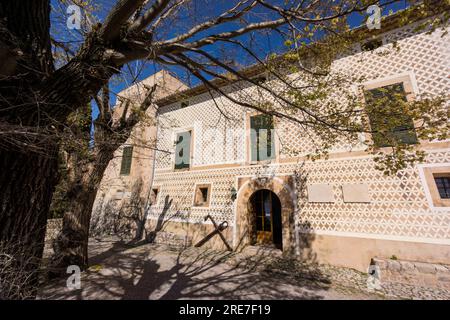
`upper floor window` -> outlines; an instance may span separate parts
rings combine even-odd
[[[262,84],[266,82],[267,80],[267,76],[265,75],[260,75],[251,79],[258,84]]]
[[[185,108],[189,106],[189,101],[188,100],[184,100],[186,101],[182,101],[180,104],[180,107],[183,108]]]
[[[361,44],[361,49],[364,51],[371,51],[376,49],[382,46],[383,44],[383,42],[381,38],[373,38],[375,39],[368,40]]]
[[[175,169],[185,169],[190,167],[191,157],[191,131],[184,131],[186,132],[181,132],[176,135],[175,158]]]
[[[275,158],[275,141],[274,132],[273,117],[265,114],[250,116],[250,135],[251,157],[251,161],[260,161],[267,160]]]
[[[129,175],[130,173],[132,161],[133,146],[127,146],[123,148],[123,152],[121,165],[120,174],[123,175]]]
[[[418,142],[412,118],[408,115],[402,112],[397,107],[400,100],[406,101],[406,93],[402,82],[365,91],[365,98],[367,105],[369,119],[375,145],[379,147],[386,147],[391,146],[397,143],[410,144],[414,144]]]
[[[434,178],[439,195],[441,199],[450,199],[450,174],[446,176],[435,175]]]

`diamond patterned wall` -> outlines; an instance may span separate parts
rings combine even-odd
[[[437,212],[429,209],[417,168],[413,168],[400,172],[395,176],[385,176],[374,168],[374,162],[369,157],[361,159],[353,159],[334,161],[322,161],[306,164],[305,169],[308,174],[308,183],[327,183],[333,185],[336,203],[309,203],[305,201],[300,201],[301,213],[298,217],[298,223],[303,231],[315,230],[375,234],[402,236],[406,237],[450,239],[450,215],[446,211]],[[369,184],[371,203],[343,203],[342,194],[341,186],[346,183],[358,183],[362,182]],[[427,162],[432,163],[450,163],[450,151],[431,153],[428,157]]]
[[[299,199],[296,223],[302,232],[318,231],[345,234],[358,233],[394,237],[404,237],[417,239],[441,239],[450,240],[450,213],[430,209],[416,168],[407,169],[394,176],[385,176],[374,168],[374,163],[369,156],[311,162],[306,162],[303,171],[308,178],[308,183],[325,183],[333,185],[336,203],[309,203],[303,199]],[[173,152],[173,128],[194,128],[194,166],[217,165],[228,163],[242,164],[231,168],[222,168],[173,172],[171,156],[157,151],[156,171],[153,185],[160,187],[158,203],[152,207],[151,217],[156,218],[164,213],[166,219],[180,219],[199,223],[206,214],[210,214],[219,221],[227,220],[231,225],[234,220],[234,208],[231,199],[231,188],[236,186],[236,177],[255,175],[268,168],[257,166],[245,166],[246,140],[242,137],[210,135],[207,130],[213,128],[225,133],[229,129],[245,127],[245,110],[220,97],[214,102],[209,93],[192,98],[188,107],[180,109],[179,103],[165,107],[159,119],[158,149]],[[419,92],[437,94],[450,91],[449,63],[450,59],[449,34],[441,38],[441,30],[429,35],[424,33],[414,34],[412,25],[383,35],[386,45],[395,40],[399,43],[400,51],[385,56],[376,52],[362,52],[342,58],[335,63],[336,70],[345,70],[351,73],[358,73],[372,79],[410,72],[414,72]],[[313,138],[306,137],[296,125],[286,122],[280,124],[278,132],[280,139],[287,149],[296,151],[300,156],[314,150]],[[365,183],[369,185],[371,203],[343,203],[341,186],[347,183]],[[195,183],[212,183],[211,204],[209,208],[192,208]],[[426,160],[430,163],[450,163],[450,150],[430,152]],[[287,163],[271,166],[275,175],[291,174],[298,168],[297,164]],[[360,144],[343,142],[333,148],[333,152],[344,152],[363,149]],[[172,201],[169,211],[164,211],[165,201]],[[207,142],[200,143],[200,136]],[[282,153],[281,158],[289,156]]]
[[[360,233],[423,238],[450,239],[450,215],[444,211],[434,211],[429,208],[419,176],[417,168],[406,169],[395,176],[386,176],[374,168],[374,163],[370,157],[342,160],[333,160],[306,162],[302,170],[307,179],[307,183],[326,183],[332,185],[336,201],[332,203],[309,203],[304,199],[299,199],[298,205],[299,209],[296,222],[302,232],[319,231],[330,231],[344,233]],[[157,218],[164,212],[164,208],[168,201],[172,200],[170,208],[164,215],[165,219],[201,222],[205,214],[210,214],[218,221],[226,220],[232,225],[234,220],[233,205],[231,198],[231,188],[235,186],[237,176],[256,176],[269,171],[275,175],[291,174],[299,168],[299,164],[284,164],[279,166],[275,165],[270,168],[259,166],[203,170],[188,172],[161,172],[156,175],[153,185],[161,187],[157,204],[152,207],[151,218]],[[360,183],[363,182],[369,185],[371,203],[343,203],[341,185],[348,183]],[[209,208],[192,208],[195,183],[212,183],[212,196]],[[427,163],[450,163],[450,151],[429,153]]]

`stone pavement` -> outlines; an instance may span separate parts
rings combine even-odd
[[[42,287],[39,295],[39,299],[386,299],[411,298],[440,299],[450,298],[448,292],[427,291],[423,288],[416,288],[385,286],[376,291],[369,290],[367,284],[368,275],[353,270],[323,265],[304,265],[295,260],[283,258],[272,251],[262,249],[258,252],[246,253],[235,253],[219,252],[194,248],[178,249],[162,245],[149,244],[137,245],[128,245],[122,242],[92,240],[90,244],[90,269],[82,274],[80,290],[67,290],[65,279],[51,282]]]

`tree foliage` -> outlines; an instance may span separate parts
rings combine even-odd
[[[262,112],[298,124],[317,141],[317,151],[310,158],[326,153],[337,140],[345,138],[352,142],[360,133],[383,134],[390,132],[396,114],[406,114],[419,125],[417,134],[420,139],[446,139],[448,111],[436,97],[425,97],[412,103],[399,101],[386,109],[389,113],[376,132],[370,126],[370,118],[362,104],[362,92],[349,92],[347,84],[364,80],[332,72],[332,60],[347,52],[352,44],[359,41],[358,33],[349,30],[349,18],[352,14],[364,13],[369,6],[380,2],[373,0],[304,1],[300,0],[278,1],[252,0],[221,1],[197,0],[120,0],[107,2],[102,15],[97,16],[95,3],[87,1],[62,1],[81,5],[85,10],[85,23],[74,41],[66,38],[66,33],[52,27],[64,14],[50,5],[59,2],[47,0],[20,1],[4,0],[0,2],[0,163],[3,169],[0,173],[0,199],[0,243],[20,243],[29,248],[31,259],[42,255],[45,224],[58,175],[58,152],[65,149],[77,157],[76,166],[85,169],[68,192],[80,203],[95,196],[102,170],[111,158],[111,153],[139,120],[145,110],[131,107],[132,114],[113,122],[111,104],[102,102],[97,95],[109,91],[108,83],[138,60],[153,63],[156,69],[185,70],[186,74],[204,83],[212,93],[219,93],[243,107]],[[433,15],[432,24],[426,27],[428,32],[448,23],[448,1],[430,1],[409,1],[418,5],[400,15],[399,26]],[[414,146],[394,142],[393,150],[380,160],[381,168],[387,172],[400,169],[423,156]],[[257,49],[261,35],[282,38],[287,46],[294,49],[280,59],[267,59]],[[235,85],[242,82],[256,86],[262,96],[241,98],[224,91],[224,85]],[[85,130],[89,122],[86,108],[92,100],[98,100],[99,116],[95,122],[94,146],[90,145]],[[241,66],[255,63],[279,81],[275,84],[256,80]],[[78,214],[83,230],[76,230],[85,245],[89,216]],[[106,143],[111,131],[116,131],[114,143]],[[393,0],[380,3],[382,7],[401,2]],[[368,141],[367,146],[378,154],[378,149]],[[57,41],[58,31],[65,35]],[[292,78],[291,73],[298,74],[298,79]],[[139,74],[131,73],[135,81]],[[110,94],[103,94],[104,102]]]

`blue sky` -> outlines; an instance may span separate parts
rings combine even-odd
[[[219,0],[203,0],[197,1],[193,0],[195,16],[190,16],[182,11],[180,19],[164,28],[165,33],[162,37],[167,38],[187,29],[196,22],[203,21],[209,16],[216,14],[232,6],[233,1]],[[110,85],[111,95],[111,102],[114,103],[116,98],[116,94],[125,88],[132,84],[132,79],[139,81],[148,77],[161,69],[159,65],[149,62],[145,63],[139,61],[130,64],[124,68],[128,75],[113,79]],[[83,37],[79,32],[67,30],[65,23],[67,18],[64,5],[58,0],[51,0],[53,8],[51,19],[53,36],[58,40],[66,42],[72,45],[75,49],[83,41]],[[286,50],[283,37],[276,33],[264,34],[258,33],[253,35],[242,36],[241,40],[247,43],[252,40],[252,46],[254,50],[260,57],[264,57],[272,53],[278,53]],[[235,56],[234,61],[244,66],[254,62],[247,58],[243,52],[225,45],[220,46],[212,46],[205,49],[216,55]],[[103,21],[107,13],[117,1],[114,0],[96,0],[94,3],[98,6],[98,10],[94,11],[98,21]],[[188,85],[192,86],[201,83],[198,79],[191,78],[187,79],[185,71],[180,68],[173,67],[168,69],[175,73],[182,81],[189,82]],[[405,0],[390,5],[384,8],[383,15],[387,15],[390,10],[394,12],[406,8],[409,3]],[[351,27],[355,27],[363,24],[367,16],[359,14],[352,14],[348,20]],[[215,32],[222,32],[228,30],[223,26],[214,29]],[[98,113],[94,104],[93,117],[95,119]],[[248,19],[260,19],[257,15]]]

